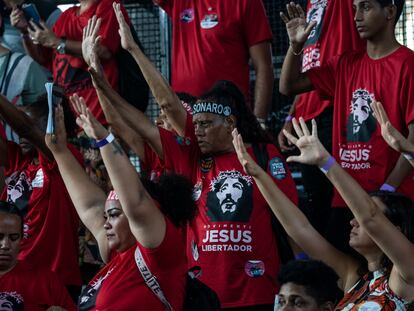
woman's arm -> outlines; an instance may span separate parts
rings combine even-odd
[[[113,186],[120,200],[123,211],[128,219],[130,228],[133,234],[139,243],[145,247],[150,248],[154,248],[160,245],[164,238],[166,230],[166,223],[163,215],[142,184],[139,177],[122,148],[115,139],[113,142],[101,147],[101,153]],[[109,133],[94,117],[87,108],[84,102],[78,100],[74,106],[76,111],[79,113],[78,124],[84,129],[88,136],[97,140],[101,140],[107,137]]]
[[[412,258],[414,258],[414,245],[405,237],[403,233],[388,220],[380,208],[357,182],[344,170],[335,162],[328,170],[327,176],[340,194],[354,215],[359,224],[364,227],[367,232],[374,241],[394,264],[393,269],[396,269],[403,280],[409,284],[414,285],[414,267],[412,264]],[[313,127],[312,134],[310,134],[303,119],[300,117],[300,126],[295,118],[292,120],[298,139],[285,131],[286,137],[301,150],[300,156],[292,156],[287,159],[288,162],[294,161],[306,164],[312,165],[324,166],[328,161],[330,155],[317,139],[317,134],[316,121],[312,121]]]
[[[55,109],[55,130],[56,140],[52,141],[50,133],[46,135],[45,140],[57,163],[60,173],[73,203],[81,220],[94,236],[98,243],[101,256],[105,262],[109,259],[109,252],[104,226],[104,207],[106,199],[106,195],[95,183],[91,181],[84,170],[68,148],[67,149],[66,134],[63,118],[63,108],[60,106]]]
[[[140,68],[150,88],[152,93],[160,107],[165,113],[171,125],[178,135],[183,136],[185,135],[185,129],[187,113],[181,102],[175,93],[171,88],[168,82],[156,68],[152,62],[148,59],[139,47],[134,40],[129,26],[125,20],[121,10],[120,4],[114,3],[113,5],[119,25],[119,31],[121,38],[121,46],[131,54]]]
[[[312,226],[305,216],[277,186],[271,178],[250,156],[246,150],[240,134],[234,129],[233,136],[233,143],[240,162],[247,173],[253,177],[260,191],[266,200],[273,212],[289,235],[310,257],[322,260],[334,269],[340,278],[340,285],[343,289],[349,287],[355,280],[357,276],[355,275],[358,265],[353,259],[337,250],[324,239]]]
[[[144,156],[142,138],[150,143],[159,156],[162,157],[162,150],[161,141],[157,127],[140,111],[135,108],[125,101],[111,86],[104,75],[97,51],[99,43],[100,37],[98,36],[100,23],[100,19],[97,20],[92,18],[88,22],[87,27],[84,29],[82,49],[84,59],[90,67],[89,69],[95,89],[96,89],[100,104],[108,122],[114,129],[117,134],[131,147],[138,156]]]

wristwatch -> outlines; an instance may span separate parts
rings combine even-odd
[[[61,40],[57,47],[56,46],[56,51],[60,54],[65,54],[66,43],[66,39],[65,38],[61,38]]]

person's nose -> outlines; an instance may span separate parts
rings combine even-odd
[[[5,250],[9,250],[11,246],[11,242],[9,238],[5,236],[0,240],[0,249]]]
[[[355,9],[354,17],[354,21],[357,22],[362,21],[363,19],[363,17],[362,10],[357,8],[358,9]]]
[[[111,224],[109,223],[109,219],[108,217],[105,221],[104,225],[104,229],[106,229],[106,230],[111,228]]]
[[[354,218],[350,221],[350,225],[353,227],[359,227],[359,224],[355,218]]]
[[[202,127],[202,126],[195,124],[194,126],[195,134],[196,136],[200,136],[201,137],[205,135],[205,131]]]

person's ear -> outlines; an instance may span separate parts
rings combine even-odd
[[[234,116],[229,116],[225,118],[225,125],[230,131],[231,133],[233,130],[236,126],[236,120]]]
[[[325,302],[323,304],[319,305],[319,310],[322,311],[330,311],[334,310],[335,304],[333,302],[329,301]]]
[[[397,11],[397,7],[394,5],[390,5],[386,7],[385,8],[386,19],[388,20],[393,20],[395,18]]]

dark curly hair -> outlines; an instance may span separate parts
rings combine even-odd
[[[411,199],[404,195],[399,193],[395,193],[386,191],[379,191],[370,193],[370,196],[379,198],[384,205],[386,206],[386,210],[384,212],[385,215],[391,223],[400,228],[401,232],[406,236],[408,240],[414,243],[414,203]],[[392,263],[389,258],[384,254],[381,263],[381,267],[386,268],[392,268]]]
[[[263,130],[256,118],[249,108],[247,107],[244,96],[237,86],[233,82],[225,80],[221,80],[216,82],[212,88],[198,98],[198,101],[212,101],[221,103],[231,107],[233,114],[236,118],[237,124],[236,122],[237,129],[243,138],[244,141],[248,143],[272,143],[272,139],[270,135]]]
[[[318,305],[322,305],[323,303],[330,302],[334,305],[343,297],[343,293],[338,287],[337,282],[339,278],[333,269],[322,262],[317,260],[295,260],[289,262],[282,267],[277,277],[280,287],[287,283],[293,283],[305,287],[306,293],[317,301]]]
[[[194,96],[188,93],[182,92],[177,92],[176,94],[180,100],[184,102],[190,106],[192,106],[197,100],[198,99]]]
[[[164,215],[169,218],[174,225],[178,227],[182,227],[192,221],[196,215],[197,211],[197,206],[193,198],[193,186],[190,180],[183,176],[169,173],[167,174],[163,174],[156,183],[146,178],[142,178],[141,180],[145,188],[154,200],[156,200],[160,205],[161,210]]]

